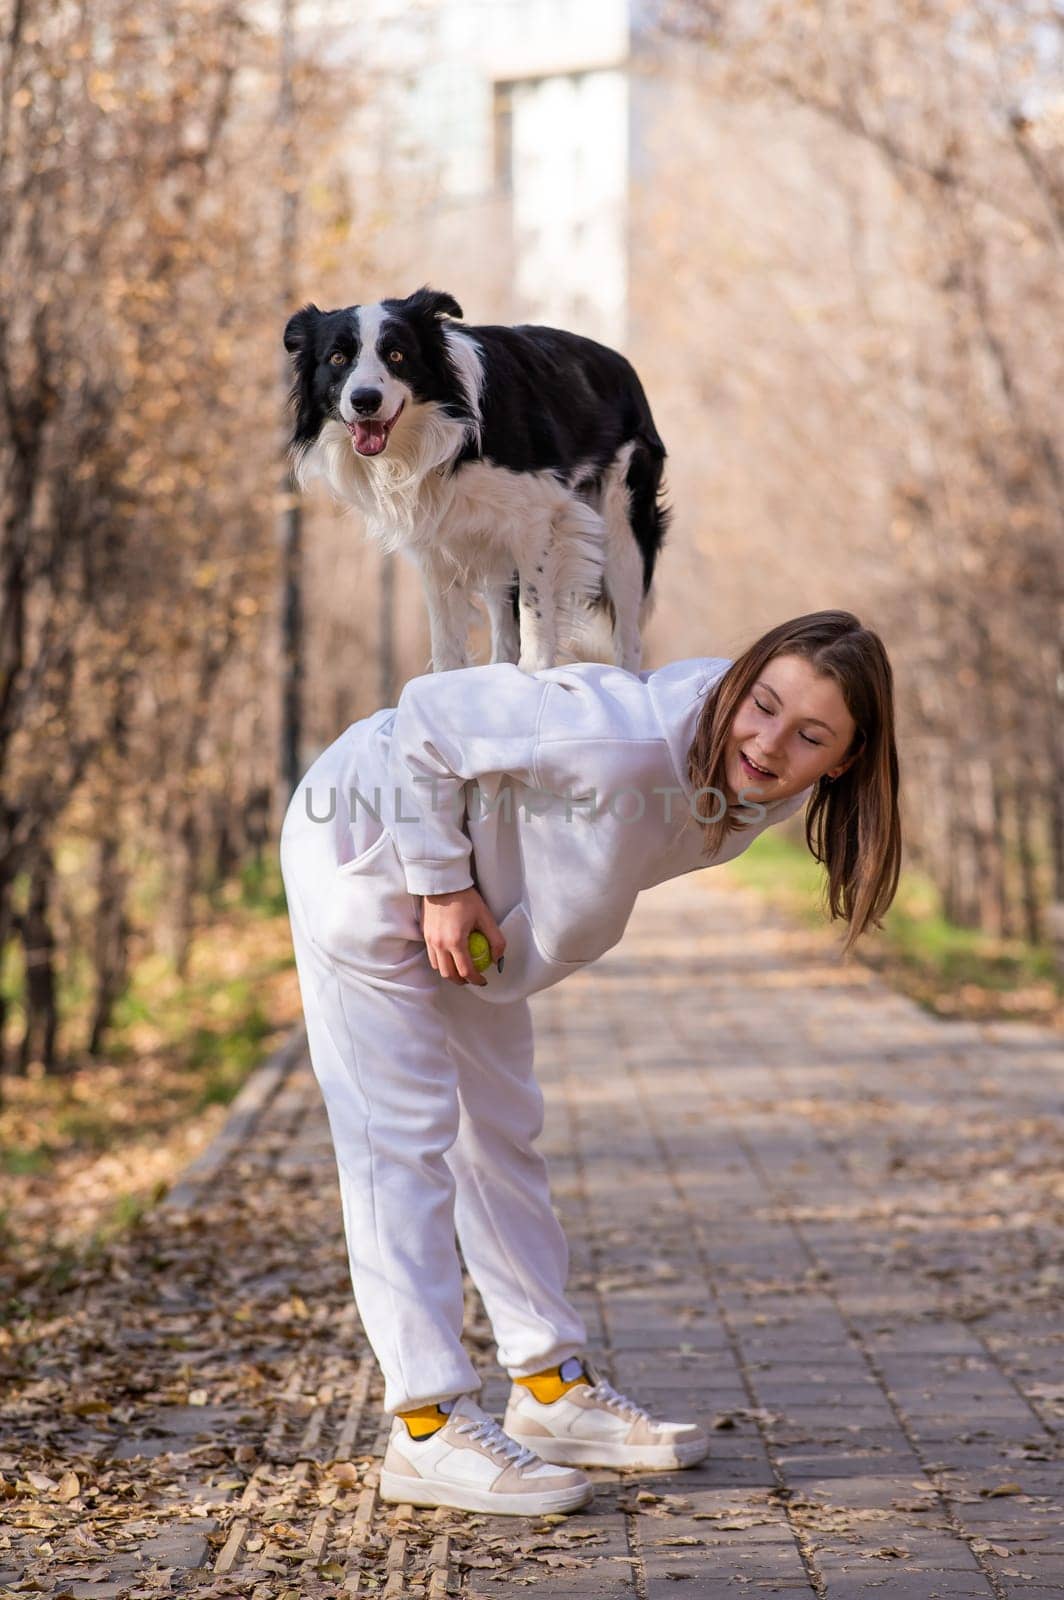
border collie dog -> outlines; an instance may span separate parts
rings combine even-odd
[[[596,621],[608,621],[612,643],[594,643],[630,673],[640,671],[642,625],[650,612],[652,574],[668,521],[660,490],[665,455],[640,380],[624,357],[591,339],[547,327],[459,326],[462,310],[451,295],[423,288],[406,298],[328,311],[309,304],[289,319],[283,339],[294,364],[292,457],[298,483],[322,475],[337,498],[363,512],[369,532],[385,550],[401,550],[420,567],[429,616],[433,671],[465,667],[473,594],[481,595],[490,620],[492,661],[516,662],[527,673],[555,665],[559,646],[578,650],[596,636]]]

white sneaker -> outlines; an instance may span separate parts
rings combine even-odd
[[[548,1403],[537,1399],[528,1386],[514,1382],[503,1425],[509,1436],[553,1464],[672,1470],[693,1466],[709,1453],[709,1437],[696,1423],[656,1422],[646,1410],[615,1389],[585,1361],[575,1357],[558,1368],[558,1376],[566,1386],[562,1394]]]
[[[593,1496],[593,1485],[583,1473],[547,1464],[534,1451],[516,1443],[468,1394],[450,1403],[448,1421],[427,1437],[413,1438],[401,1417],[394,1418],[380,1477],[379,1495],[382,1500],[419,1506],[446,1506],[492,1514],[535,1516],[550,1512],[566,1512],[584,1506]]]

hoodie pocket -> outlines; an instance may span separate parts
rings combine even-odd
[[[351,860],[335,868],[328,883],[323,884],[317,913],[309,896],[313,937],[326,953],[334,959],[368,972],[381,973],[413,958],[424,946],[421,934],[418,899],[407,891],[401,863],[390,833],[386,830]]]
[[[349,876],[366,870],[376,858],[384,853],[385,846],[391,842],[391,837],[386,829],[382,829],[381,833],[369,842],[359,841],[356,853],[353,858],[340,864],[336,870],[338,876]]]

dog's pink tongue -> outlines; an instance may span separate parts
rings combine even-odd
[[[354,428],[353,438],[356,451],[360,454],[370,456],[376,455],[384,449],[387,439],[385,423],[377,421],[356,421]]]

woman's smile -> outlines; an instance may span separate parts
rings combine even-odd
[[[764,767],[760,767],[740,750],[740,761],[747,773],[755,778],[770,779],[775,779],[777,774]]]

